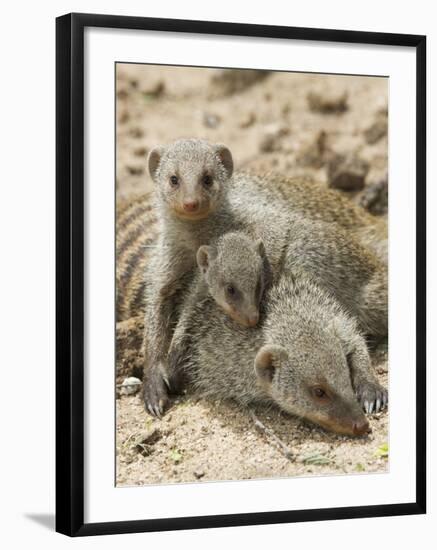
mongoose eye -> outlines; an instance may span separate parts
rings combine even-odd
[[[234,286],[232,285],[227,285],[226,290],[227,294],[230,296],[235,296],[236,292],[236,290]]]
[[[208,188],[209,186],[210,188],[213,182],[212,177],[209,175],[207,174],[203,176],[202,181],[203,185]]]
[[[177,187],[179,184],[179,180],[177,176],[174,175],[170,177],[170,183],[172,187]]]
[[[315,397],[319,399],[327,398],[328,397],[326,391],[321,387],[315,386],[317,387],[312,388],[312,392]]]

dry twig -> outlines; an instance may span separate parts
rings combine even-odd
[[[252,419],[254,423],[256,428],[270,438],[276,445],[280,450],[283,455],[290,461],[294,461],[294,456],[292,452],[288,448],[283,441],[280,440],[273,431],[273,430],[264,425],[257,417],[251,409],[249,412]]]

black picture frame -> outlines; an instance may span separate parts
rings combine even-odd
[[[57,277],[56,298],[56,530],[70,536],[77,536],[280,523],[417,514],[426,513],[426,303],[426,75],[426,40],[425,36],[214,22],[87,14],[67,14],[56,19],[56,229],[56,273]],[[416,498],[414,502],[394,504],[336,508],[157,519],[100,523],[84,523],[84,31],[85,27],[98,27],[271,38],[369,44],[410,47],[416,49],[416,125],[416,224],[417,235],[416,246],[416,343],[416,404]]]

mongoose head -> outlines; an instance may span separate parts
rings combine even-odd
[[[225,195],[226,185],[233,172],[233,161],[231,153],[225,145],[217,144],[211,144],[206,141],[197,139],[181,139],[167,146],[160,146],[155,148],[150,152],[148,160],[149,172],[156,185],[161,202],[173,213],[180,218],[190,220],[197,220],[205,218],[221,204]]]
[[[283,409],[291,414],[299,416],[338,434],[357,436],[366,434],[369,430],[369,424],[358,402],[352,387],[347,360],[339,343],[331,341],[324,342],[319,339],[309,338],[304,333],[293,340],[292,347],[273,344],[264,345],[255,356],[255,371],[259,382],[267,394]]]
[[[209,292],[218,305],[233,319],[240,325],[251,327],[255,326],[259,320],[259,308],[265,285],[265,270],[264,266],[265,254],[263,243],[259,240],[255,242],[242,233],[228,233],[219,239],[215,245],[201,246],[197,253],[197,262],[208,288]]]

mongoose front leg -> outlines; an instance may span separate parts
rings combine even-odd
[[[372,371],[371,363],[369,355],[364,339],[360,336],[355,339],[354,345],[347,355],[351,374],[352,384],[357,396],[358,400],[366,413],[375,413],[384,409],[388,403],[388,391],[380,385]]]
[[[143,383],[143,395],[145,406],[147,411],[154,416],[160,417],[169,403],[168,392],[170,384],[167,372],[167,367],[165,361],[165,354],[168,344],[172,311],[172,303],[170,299],[157,296],[149,306],[148,313],[146,317],[144,339],[145,357]]]
[[[155,278],[154,284],[150,287],[147,302],[143,344],[145,361],[144,363],[143,396],[146,409],[151,415],[160,417],[169,403],[168,391],[176,391],[176,380],[171,377],[168,368],[167,355],[177,314],[176,304],[178,296],[186,282],[184,276],[190,273],[193,263],[193,258],[188,254],[184,254],[182,250],[179,254],[167,253],[162,257],[158,257],[155,262],[151,264],[150,276]]]
[[[207,290],[203,281],[199,281],[191,290],[186,300],[184,308],[174,331],[168,353],[168,369],[171,374],[171,378],[175,380],[175,384],[178,386],[183,378],[183,367],[189,353],[190,343],[190,329],[196,314],[196,308],[207,295]]]

